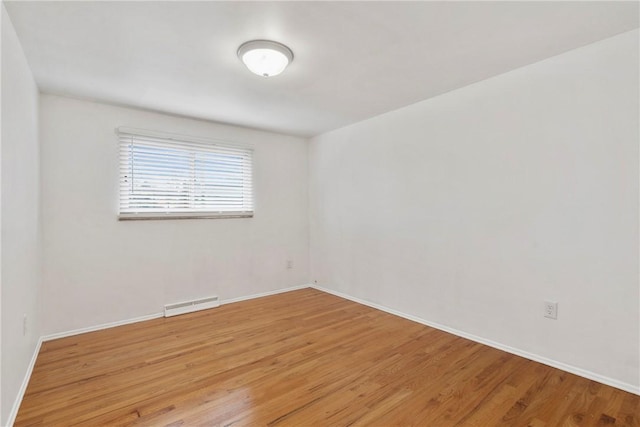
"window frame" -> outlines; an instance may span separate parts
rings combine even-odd
[[[255,211],[255,193],[254,178],[255,167],[254,146],[250,144],[233,142],[164,132],[133,128],[121,126],[114,129],[117,137],[118,177],[118,193],[117,220],[122,221],[184,219],[218,219],[241,218],[253,218]],[[244,151],[250,155],[249,168],[250,174],[251,210],[231,211],[222,210],[218,211],[186,210],[182,211],[163,211],[159,209],[155,211],[122,211],[122,198],[124,197],[122,181],[123,177],[123,166],[121,157],[123,152],[123,138],[129,137],[152,138],[167,141],[168,146],[175,143],[176,148],[190,151],[194,153],[212,153],[212,151],[198,150],[196,145],[219,147],[223,150],[228,149]]]

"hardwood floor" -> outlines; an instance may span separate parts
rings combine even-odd
[[[158,319],[47,342],[43,345],[15,425],[69,426],[74,425],[222,426],[403,425],[428,426],[640,426],[640,397],[315,290],[305,289],[167,319]]]

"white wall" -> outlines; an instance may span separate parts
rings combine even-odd
[[[41,95],[41,157],[42,189],[44,334],[57,333],[160,312],[164,304],[211,295],[229,299],[308,283],[308,248],[307,143],[299,138],[49,95]],[[255,214],[254,218],[135,221],[117,221],[118,181],[118,151],[114,128],[125,126],[254,144]],[[293,260],[293,269],[286,270],[286,260]]]
[[[638,174],[639,109],[638,102],[638,34],[635,30],[313,139],[310,148],[311,279],[328,288],[607,377],[637,388],[639,379]],[[559,320],[543,319],[543,300],[559,301]]]
[[[39,310],[40,268],[39,179],[38,112],[38,91],[14,29],[3,4],[1,8],[2,30],[2,126],[1,165],[1,279],[2,307],[1,311],[2,355],[2,391],[0,424],[5,425],[16,398],[40,335]],[[27,333],[23,335],[23,315],[27,315]]]

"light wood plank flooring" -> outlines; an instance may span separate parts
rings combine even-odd
[[[15,425],[69,426],[73,425],[222,426],[345,426],[350,425],[389,426],[398,425],[433,426],[640,426],[640,397],[318,291],[305,289],[172,318],[154,320],[47,342],[43,345]]]

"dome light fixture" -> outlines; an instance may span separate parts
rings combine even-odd
[[[251,72],[261,76],[268,77],[277,75],[284,71],[284,70],[293,59],[293,52],[286,46],[278,42],[266,40],[253,40],[244,43],[240,46],[237,52],[238,56]]]

